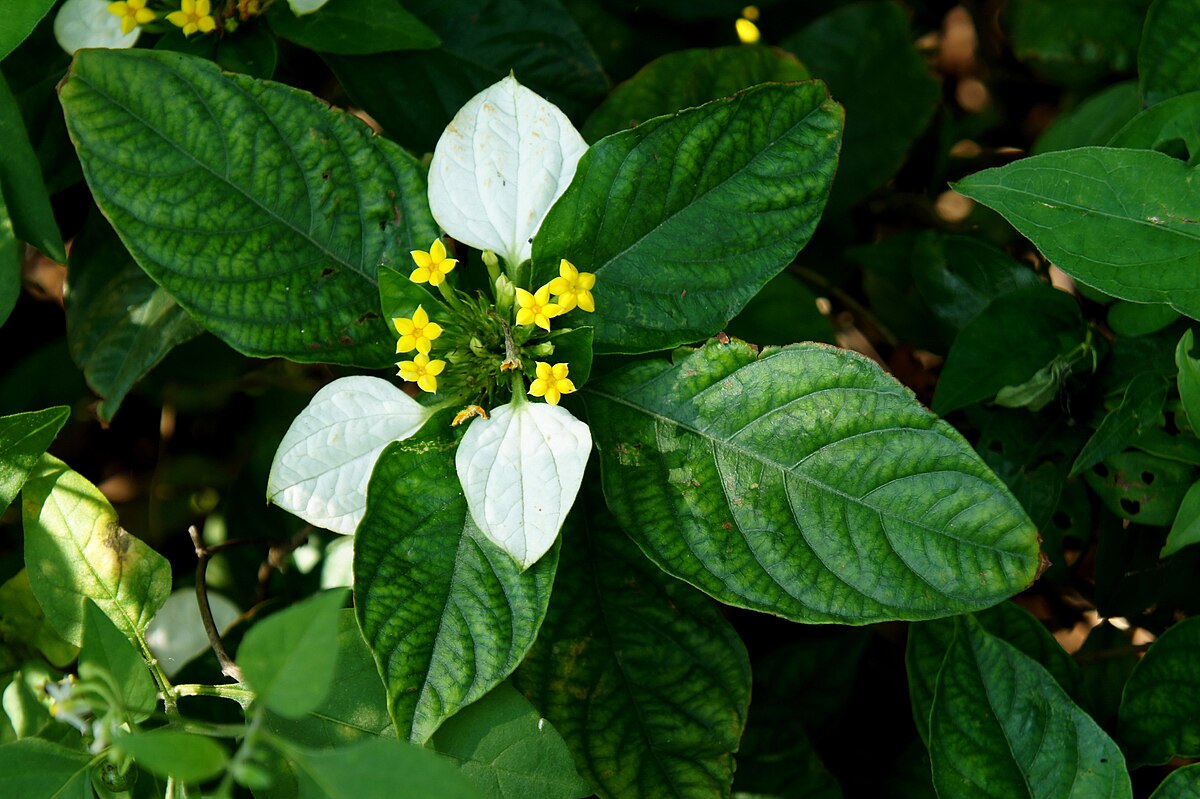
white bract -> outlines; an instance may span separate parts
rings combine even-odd
[[[277,450],[268,481],[268,500],[316,526],[346,534],[354,532],[366,509],[367,485],[376,460],[388,443],[410,437],[432,416],[434,410],[420,404],[388,381],[375,377],[355,376],[337,380],[321,389],[293,422]]]
[[[53,28],[55,37],[60,46],[71,55],[82,48],[105,48],[120,49],[132,47],[140,37],[141,27],[135,27],[127,34],[122,32],[122,22],[120,17],[108,11],[109,0],[66,0],[55,17]]]
[[[525,569],[534,563],[551,547],[577,495],[591,448],[590,429],[566,410],[555,405],[534,403],[518,398],[512,403],[495,408],[490,418],[473,420],[456,453],[456,468],[473,520],[487,538],[508,552]]]
[[[288,0],[288,4],[295,15],[300,16],[312,13],[323,7],[330,0]]]
[[[552,204],[567,188],[588,145],[559,109],[509,76],[476,95],[456,114],[437,143],[430,166],[428,198],[434,218],[450,237],[477,249],[495,251],[514,267],[531,257],[531,242]]]

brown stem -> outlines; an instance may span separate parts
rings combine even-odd
[[[239,683],[243,681],[242,673],[227,651],[213,618],[207,594],[206,573],[208,562],[215,553],[234,544],[240,544],[245,542],[227,542],[208,548],[204,545],[194,524],[188,528],[198,560],[196,582],[196,595],[202,622],[211,646],[217,657],[223,674]]]

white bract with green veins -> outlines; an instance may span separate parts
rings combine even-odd
[[[429,174],[429,200],[434,219],[451,239],[503,256],[509,275],[531,255],[530,243],[550,208],[569,184],[587,145],[560,110],[509,76],[472,98],[450,122],[436,147]],[[566,364],[539,363],[529,393],[543,402],[526,399],[521,360],[512,356],[511,348],[489,365],[512,382],[512,400],[487,412],[478,408],[456,452],[456,468],[472,519],[483,533],[527,569],[553,545],[578,492],[592,445],[589,427],[557,404],[561,395],[575,391]],[[360,376],[338,379],[321,390],[295,420],[276,453],[268,483],[268,500],[314,525],[341,533],[352,534],[365,514],[368,484],[376,460],[387,444],[413,436],[438,410],[465,401],[461,395],[428,407],[383,379]],[[515,288],[503,277],[496,281],[498,294],[508,285],[507,307],[517,318],[503,326],[508,344],[536,341],[553,316],[577,307],[591,312],[593,276],[579,273],[564,259],[563,278],[535,293]],[[412,317],[393,320],[402,338],[397,352],[418,351],[400,364],[402,377],[430,394],[454,380],[444,361],[429,357],[442,331],[419,306]],[[453,291],[442,282],[454,265],[438,241],[427,251],[414,251],[417,268],[410,279]],[[559,293],[557,304],[549,302],[549,291]]]

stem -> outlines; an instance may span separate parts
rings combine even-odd
[[[453,310],[460,312],[462,311],[462,303],[448,280],[443,279],[441,283],[439,283],[437,287],[442,297]]]
[[[221,666],[222,673],[239,683],[243,681],[240,669],[229,655],[225,647],[215,624],[207,595],[206,576],[207,565],[212,555],[235,542],[226,542],[211,549],[206,548],[201,539],[196,527],[192,525],[188,529],[198,560],[196,582],[197,601],[204,629]]]
[[[176,697],[195,696],[206,696],[227,699],[237,702],[245,709],[255,698],[254,692],[240,685],[183,684],[174,686],[173,692]]]

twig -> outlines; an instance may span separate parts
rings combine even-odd
[[[208,549],[204,544],[195,525],[191,525],[188,529],[198,559],[196,581],[196,595],[202,622],[211,646],[217,657],[223,674],[239,683],[243,681],[242,673],[227,651],[214,621],[207,594],[206,573],[208,562],[214,554],[234,543],[240,544],[244,542],[226,542]]]

